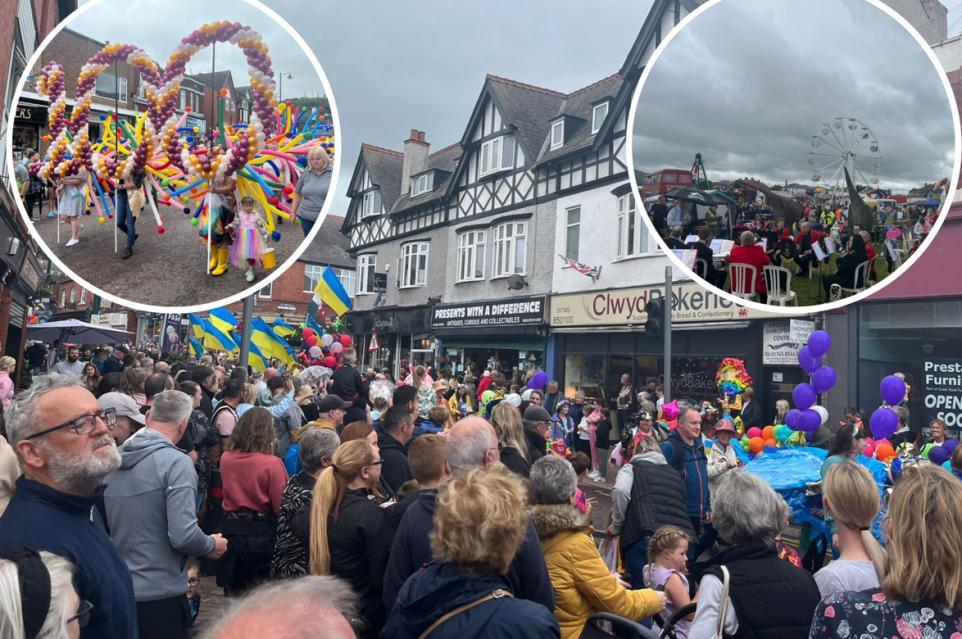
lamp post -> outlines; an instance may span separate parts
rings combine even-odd
[[[289,79],[294,79],[293,74],[283,72],[279,74],[279,91],[278,102],[283,102],[283,80],[285,76]]]

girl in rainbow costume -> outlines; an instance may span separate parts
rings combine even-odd
[[[241,199],[241,209],[237,212],[235,220],[227,227],[233,231],[234,241],[231,247],[231,263],[238,268],[242,268],[246,265],[246,279],[248,283],[253,282],[255,278],[254,271],[255,265],[260,264],[265,249],[267,232],[259,211],[255,208],[256,202],[252,196],[246,196]]]

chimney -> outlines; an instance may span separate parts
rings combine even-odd
[[[410,176],[426,171],[428,167],[428,159],[430,146],[425,139],[426,133],[412,128],[409,138],[404,143],[402,166],[402,174],[401,195],[410,193]]]

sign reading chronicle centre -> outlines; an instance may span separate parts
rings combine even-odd
[[[432,315],[432,328],[472,328],[512,326],[541,325],[544,321],[546,300],[544,296],[492,301],[449,304],[435,306]]]
[[[634,325],[643,326],[647,319],[644,309],[648,300],[664,297],[664,288],[661,284],[652,286],[574,294],[552,296],[549,312],[550,325],[555,328],[589,326],[617,326]],[[694,282],[687,282],[672,287],[672,321],[677,323],[743,320],[765,317],[777,317],[776,313],[754,310],[739,306],[706,290]]]

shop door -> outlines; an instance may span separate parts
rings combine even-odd
[[[608,372],[605,391],[606,391],[605,397],[609,400],[609,406],[612,410],[616,409],[616,402],[621,386],[621,376],[626,373],[632,377],[632,384],[637,386],[634,379],[633,358],[630,356],[613,355],[609,357]]]

